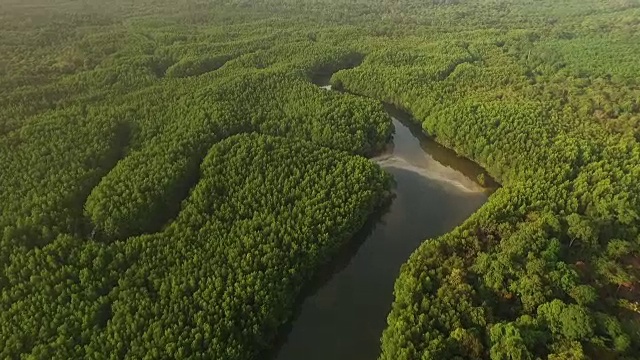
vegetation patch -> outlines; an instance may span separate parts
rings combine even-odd
[[[449,234],[425,242],[404,265],[395,286],[395,299],[382,340],[381,359],[633,359],[640,353],[639,279],[640,235],[640,90],[637,85],[640,19],[640,1],[467,0],[463,1],[275,0],[186,2],[165,1],[78,2],[6,1],[0,27],[0,357],[66,358],[121,357],[251,359],[270,347],[280,326],[288,321],[301,288],[353,235],[388,194],[391,178],[366,158],[382,150],[394,131],[380,100],[408,111],[433,139],[483,166],[502,186],[479,211]],[[323,91],[310,82],[314,75],[338,70],[330,81],[344,93]]]

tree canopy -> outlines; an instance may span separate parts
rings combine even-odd
[[[381,359],[633,359],[640,353],[640,165],[639,1],[551,0],[369,1],[337,0],[85,1],[5,0],[0,8],[0,358],[194,358],[251,359],[274,346],[275,337],[290,317],[302,288],[340,249],[390,195],[392,178],[367,158],[375,155],[389,142],[394,128],[380,101],[407,111],[435,141],[480,164],[502,185],[481,209],[449,234],[423,242],[403,267],[395,285],[395,298],[381,342]],[[315,75],[333,73],[331,84],[342,92],[323,91],[311,82]]]

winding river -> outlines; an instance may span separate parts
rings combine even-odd
[[[424,135],[418,125],[412,122],[408,115],[389,106],[385,106],[393,121],[395,128],[393,142],[385,153],[373,159],[394,176],[396,183],[395,193],[396,197],[384,213],[373,219],[353,249],[334,265],[302,303],[287,335],[282,340],[275,358],[279,360],[348,360],[372,360],[378,357],[380,349],[380,340],[393,299],[393,287],[401,266],[424,240],[446,233],[466,219],[486,201],[491,189],[480,186],[473,179],[484,171],[471,161],[459,157],[452,151],[442,147]],[[327,90],[331,89],[327,77],[315,83]]]

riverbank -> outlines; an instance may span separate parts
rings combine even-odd
[[[393,299],[393,287],[401,266],[425,239],[436,237],[449,231],[461,223],[486,201],[490,192],[457,168],[464,163],[453,151],[437,150],[438,160],[426,150],[434,149],[434,144],[426,144],[429,140],[425,135],[416,133],[390,112],[395,129],[393,140],[385,152],[371,159],[394,176],[396,185],[394,191],[395,197],[386,212],[376,214],[364,232],[365,238],[356,238],[337,262],[333,263],[333,268],[323,274],[323,282],[304,298],[296,318],[291,322],[288,334],[281,339],[280,348],[275,358],[279,360],[310,359],[375,359],[380,353],[380,339]],[[330,91],[330,85],[320,82],[319,86]],[[481,174],[482,168],[472,170]]]

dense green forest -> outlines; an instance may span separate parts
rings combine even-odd
[[[481,165],[502,185],[479,211],[448,235],[425,241],[403,267],[395,286],[395,299],[381,343],[381,359],[637,359],[640,347],[640,0],[176,0],[118,1],[0,0],[0,357],[46,359],[97,358],[186,358],[253,359],[272,347],[282,325],[289,321],[302,288],[357,232],[373,212],[390,198],[394,179],[369,159],[390,141],[394,128],[380,101],[408,110],[438,142]],[[335,73],[330,82],[343,93],[323,91],[311,82],[318,73]]]

